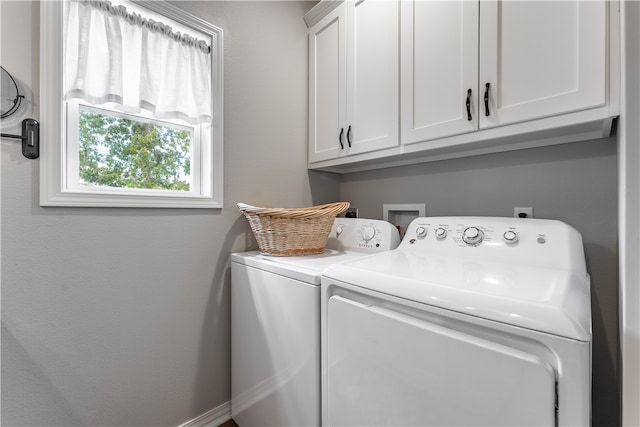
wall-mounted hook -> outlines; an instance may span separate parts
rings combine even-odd
[[[7,138],[20,139],[22,142],[22,154],[29,159],[35,159],[39,157],[39,123],[34,119],[24,119],[22,122],[22,135],[15,135],[2,133],[0,136],[3,138]]]

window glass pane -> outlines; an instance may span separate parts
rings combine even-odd
[[[182,127],[166,123],[143,121],[134,116],[122,117],[102,110],[96,111],[81,108],[79,115],[79,185],[92,186],[183,191],[191,191],[192,132]]]

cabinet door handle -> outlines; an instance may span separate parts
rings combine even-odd
[[[484,102],[485,106],[485,116],[490,116],[489,103],[489,94],[490,84],[488,81],[485,86]]]
[[[352,145],[350,139],[351,125],[349,125],[347,133],[347,137],[348,147],[350,148]]]
[[[471,109],[471,101],[472,89],[468,89],[466,100],[466,107],[467,111],[468,121],[470,121],[472,120]]]
[[[343,148],[344,150],[344,145],[342,140],[343,138],[344,128],[341,128],[341,130],[339,136],[339,142],[342,150]]]

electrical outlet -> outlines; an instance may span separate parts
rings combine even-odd
[[[533,208],[531,207],[515,207],[514,210],[514,217],[517,218],[533,218]]]
[[[349,207],[345,213],[345,217],[348,218],[358,218],[358,208],[353,207]]]

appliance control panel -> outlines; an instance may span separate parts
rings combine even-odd
[[[399,245],[400,241],[399,233],[396,227],[387,221],[361,218],[336,218],[332,227],[327,244],[327,248],[339,250],[360,250],[374,253],[394,249]]]
[[[409,226],[399,248],[403,250],[417,253],[436,254],[440,256],[463,257],[477,259],[513,262],[552,266],[567,265],[566,262],[578,262],[573,258],[573,254],[583,254],[582,238],[579,232],[569,225],[556,220],[491,217],[421,217],[413,220]]]

